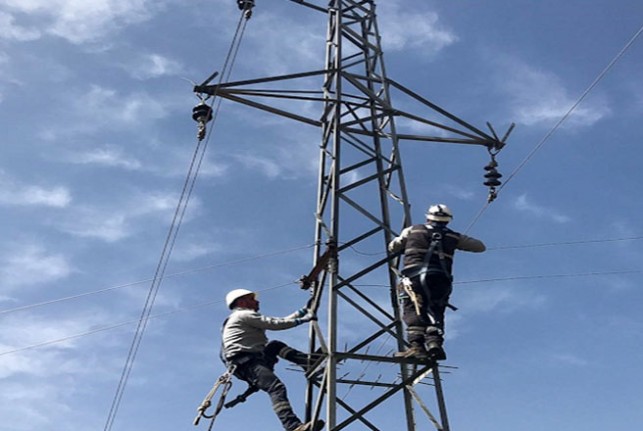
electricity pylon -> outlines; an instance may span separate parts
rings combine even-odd
[[[406,428],[411,431],[421,427],[419,410],[436,429],[448,431],[449,427],[439,368],[436,363],[391,357],[392,352],[405,349],[405,337],[396,295],[398,257],[387,253],[386,246],[399,231],[411,223],[410,209],[398,144],[402,140],[480,145],[493,154],[501,149],[507,136],[499,140],[492,128],[489,135],[387,77],[373,0],[289,0],[313,11],[325,14],[328,20],[325,63],[323,69],[242,81],[196,86],[195,92],[227,99],[320,128],[321,132],[313,270],[301,283],[312,292],[310,305],[317,310],[320,321],[311,323],[311,352],[321,347],[326,359],[317,367],[325,372],[319,381],[310,374],[306,400],[307,419],[325,418],[328,431],[338,431],[349,426],[375,430]],[[395,108],[391,96],[394,92],[424,111],[414,114]],[[312,102],[320,104],[315,116],[306,114]],[[404,133],[408,130],[430,130],[434,135]],[[435,415],[426,403],[427,392],[437,410]],[[319,325],[325,321],[326,331]]]

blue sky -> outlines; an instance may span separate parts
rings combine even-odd
[[[444,202],[456,213],[452,228],[468,232],[487,242],[486,254],[457,256],[454,301],[460,310],[447,316],[447,365],[458,367],[443,377],[452,430],[482,429],[536,431],[547,429],[638,430],[643,422],[641,282],[641,211],[643,112],[643,40],[636,40],[566,120],[531,157],[531,153],[643,24],[643,3],[634,0],[504,1],[487,2],[386,0],[378,3],[388,76],[482,129],[488,120],[500,130],[518,125],[497,160],[505,177],[515,174],[479,219],[474,219],[487,200],[482,176],[489,157],[483,147],[403,142],[402,155],[414,219],[418,223],[429,203]],[[103,429],[138,318],[163,245],[195,143],[192,84],[221,68],[239,16],[234,0],[188,1],[166,0],[3,0],[0,4],[0,114],[2,134],[0,165],[0,427],[1,431]],[[125,431],[190,429],[196,407],[223,369],[218,359],[219,327],[226,314],[224,293],[237,286],[262,291],[262,311],[282,316],[301,306],[308,297],[292,282],[311,267],[319,135],[316,129],[224,102],[160,291],[124,396],[113,430]],[[322,68],[326,18],[288,1],[258,0],[232,74],[235,80]],[[220,415],[218,429],[265,423],[264,429],[280,429],[264,395],[256,395],[248,403]],[[297,410],[302,413],[303,376],[279,365]],[[278,335],[281,340],[305,347],[307,330],[299,328]]]

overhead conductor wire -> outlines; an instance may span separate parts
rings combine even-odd
[[[157,295],[182,221],[202,163],[212,129],[205,140],[198,140],[175,212],[166,238],[156,270],[129,350],[103,431],[110,431],[116,417],[128,379],[130,374]],[[236,31],[224,64],[223,71],[220,81],[229,76],[240,45],[245,26],[244,12],[242,12]],[[218,101],[217,112],[220,105]]]
[[[130,320],[99,327],[91,330],[54,339],[47,340],[10,350],[0,352],[0,357],[17,353],[24,351],[55,344],[87,336],[133,324],[138,322],[137,318]],[[151,319],[163,317],[210,306],[222,303],[222,299],[218,299],[179,308],[173,310],[147,316]],[[298,283],[294,280],[279,285],[257,290],[257,294],[289,286]]]
[[[580,273],[556,274],[542,274],[523,276],[515,276],[457,281],[453,285],[465,285],[481,283],[499,282],[521,280],[527,280],[553,278],[565,278],[588,277],[606,276],[632,274],[637,274],[643,272],[640,268],[631,270],[599,271]],[[0,357],[20,352],[63,342],[126,326],[138,322],[137,319],[131,320],[100,327],[84,332],[66,336],[60,338],[47,340],[24,346],[0,352]],[[215,300],[184,307],[174,310],[148,316],[149,319],[162,317],[209,306],[221,303],[221,300]],[[296,281],[291,281],[279,285],[259,290],[256,291],[259,293],[265,292],[299,283]],[[386,287],[389,285],[379,284],[359,284],[360,287]]]
[[[0,315],[29,310],[35,308],[59,303],[117,290],[150,282],[154,279],[145,279],[141,280],[117,285],[101,289],[49,300],[0,310]],[[163,279],[169,278],[196,272],[203,271],[215,268],[225,267],[256,260],[288,253],[313,247],[314,243],[308,245],[276,251],[260,255],[251,256],[231,261],[194,268],[163,275]]]
[[[534,148],[508,177],[504,183],[497,190],[498,193],[505,187],[547,141],[561,126],[571,115],[587,96],[600,82],[633,44],[643,31],[643,24],[618,53],[600,73],[569,109],[545,135]],[[471,229],[490,205],[492,202],[486,202],[465,231],[466,234]]]

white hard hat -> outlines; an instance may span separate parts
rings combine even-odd
[[[244,296],[252,294],[252,295],[256,295],[256,293],[246,289],[235,289],[229,292],[228,292],[225,298],[225,301],[228,308],[232,308],[233,303],[238,299]]]
[[[447,206],[443,204],[438,204],[430,207],[427,212],[426,215],[427,220],[441,222],[450,222],[453,217],[451,210]]]

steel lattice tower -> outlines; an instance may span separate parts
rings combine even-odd
[[[404,227],[410,224],[410,209],[398,144],[402,140],[408,140],[481,145],[494,152],[501,149],[505,140],[479,130],[387,77],[385,70],[374,0],[344,0],[318,1],[290,0],[328,17],[325,65],[323,69],[280,76],[194,87],[196,93],[213,95],[321,128],[321,136],[313,271],[302,281],[311,292],[311,305],[317,309],[320,322],[311,324],[311,351],[321,348],[327,359],[317,366],[325,372],[320,382],[310,378],[305,402],[307,418],[324,418],[329,431],[338,431],[351,425],[351,429],[398,430],[405,425],[408,430],[425,429],[427,423],[439,430],[449,430],[439,368],[436,364],[395,358],[390,353],[405,348],[405,335],[397,302],[396,289],[398,257],[386,253],[387,243]],[[391,96],[393,92],[421,107],[425,114],[413,114],[394,108]],[[403,133],[395,121],[408,127],[412,123],[437,132],[435,136]],[[320,104],[314,116],[305,115],[311,102]]]

